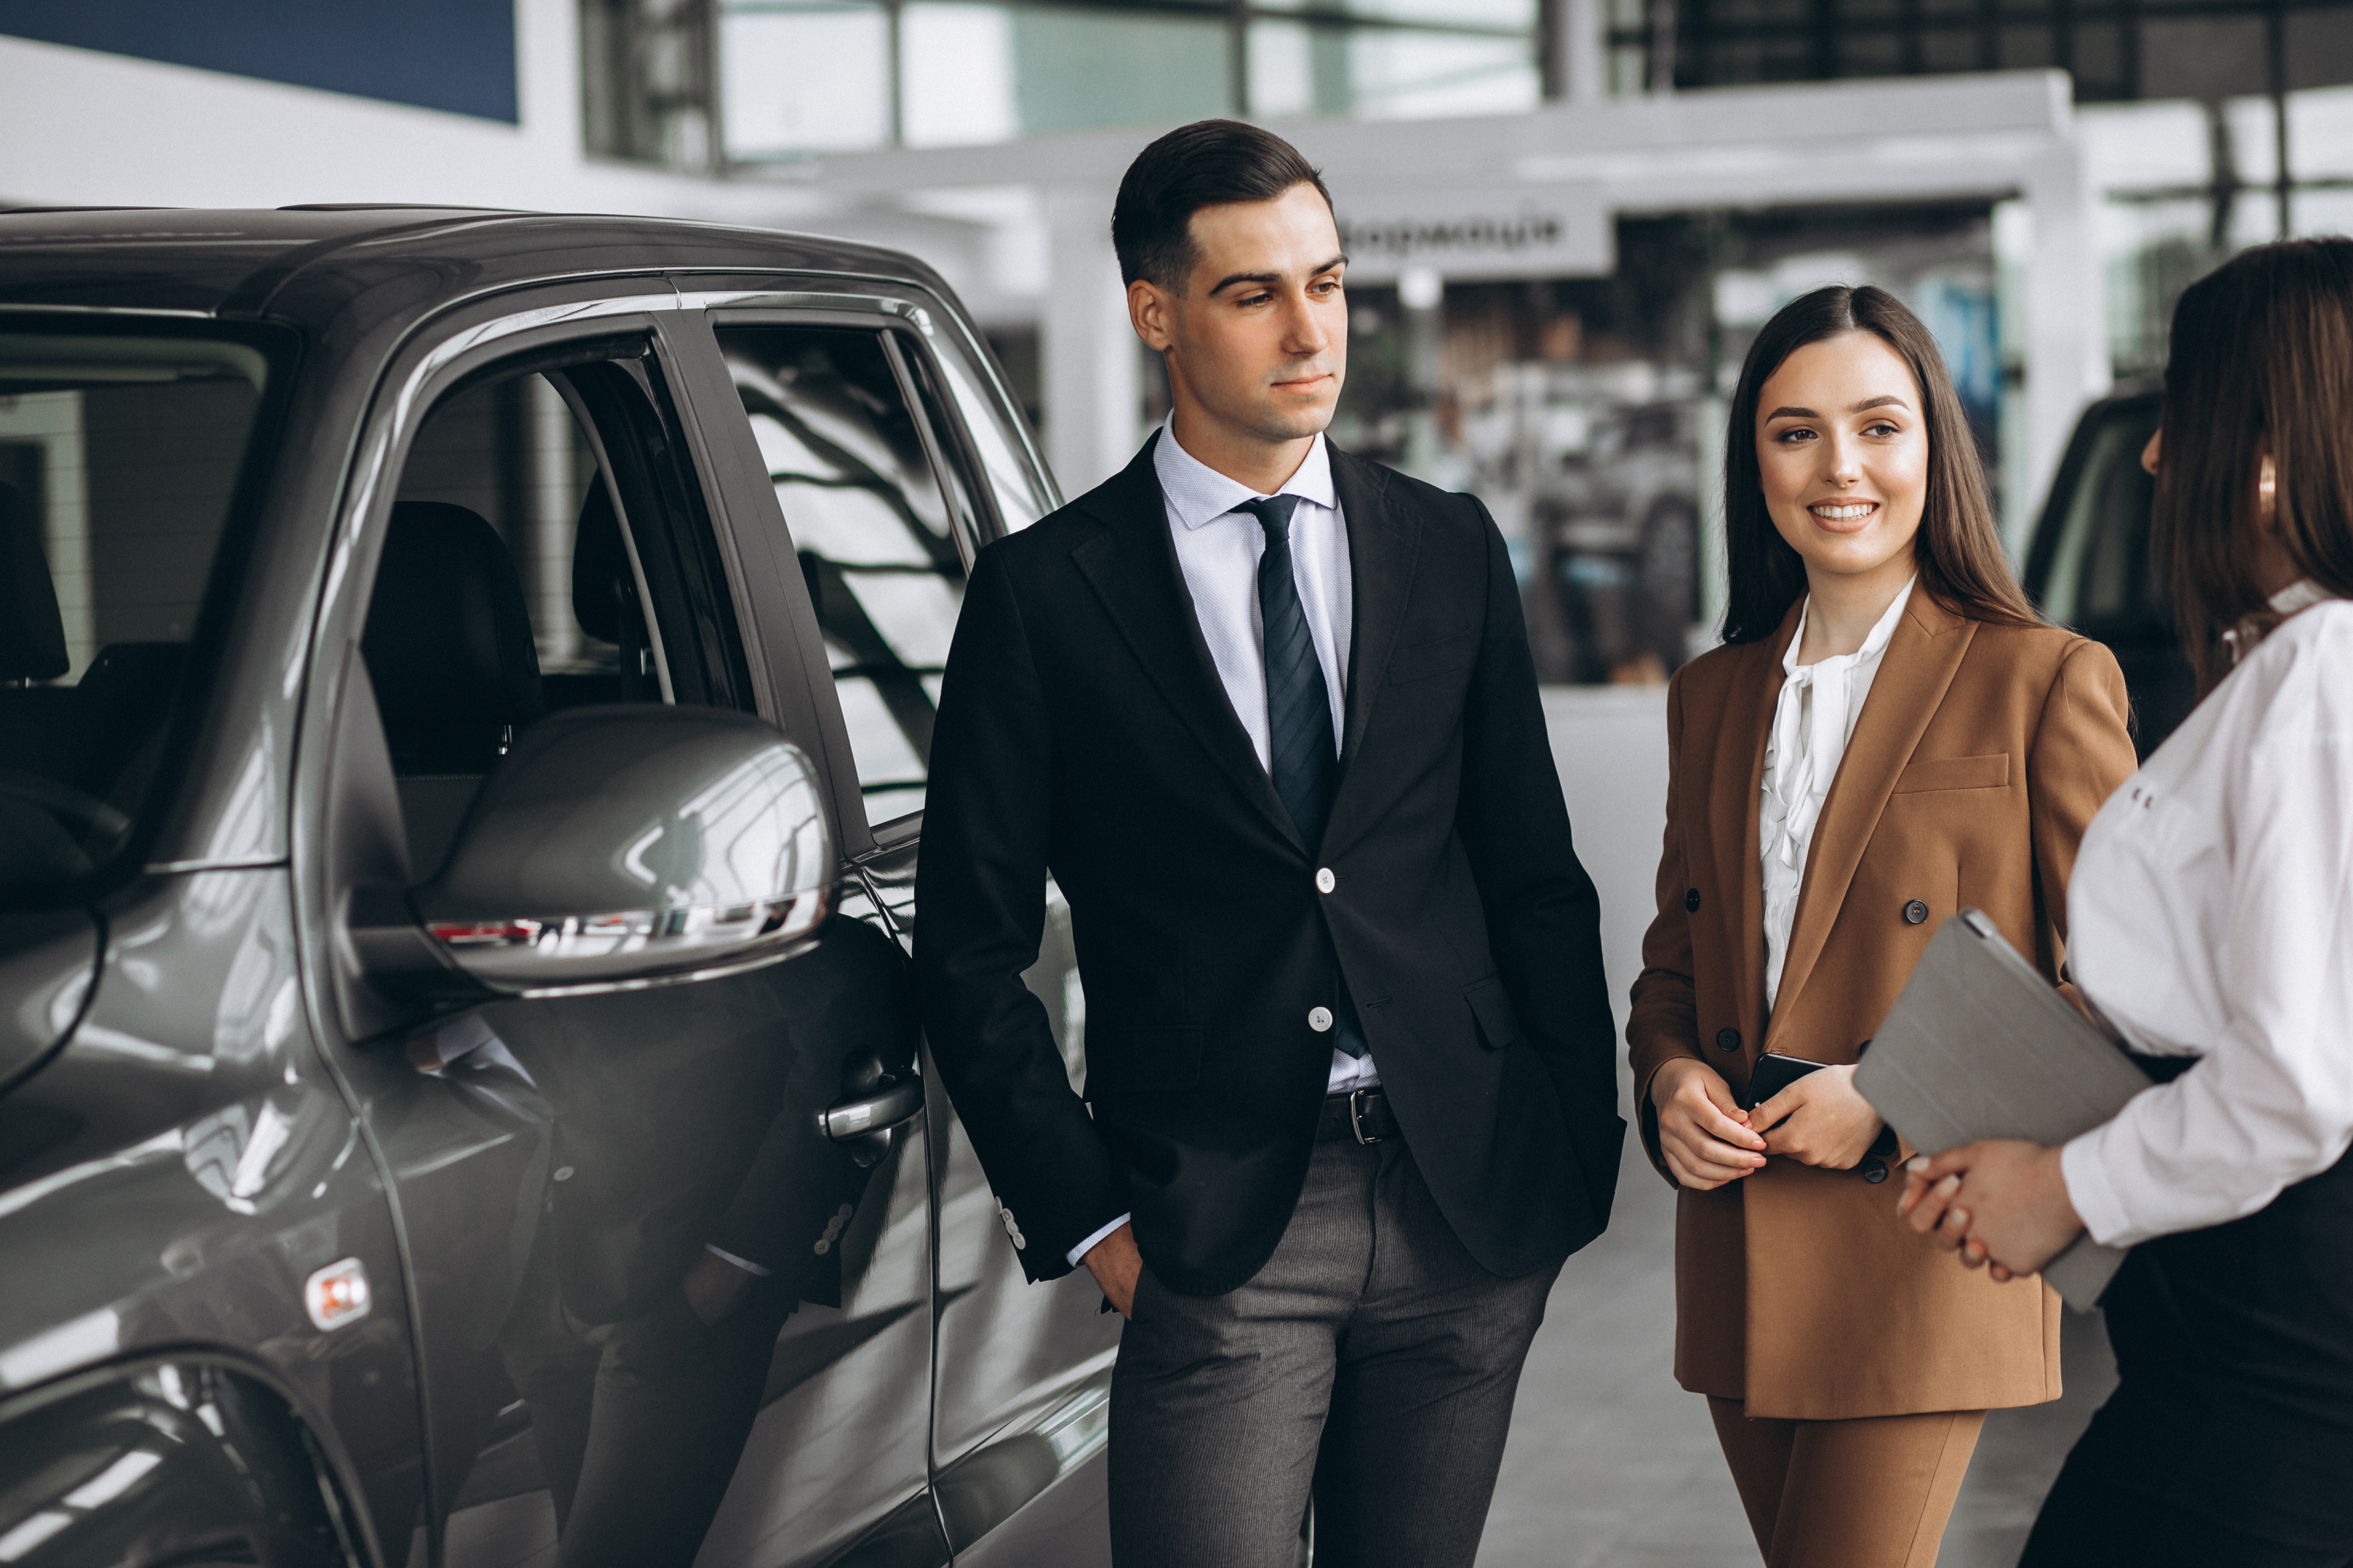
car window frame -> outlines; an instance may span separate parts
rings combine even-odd
[[[644,294],[642,278],[606,279],[598,289],[520,290],[412,329],[405,347],[377,371],[344,468],[320,596],[311,621],[293,793],[295,843],[318,846],[318,852],[296,856],[304,902],[333,921],[353,888],[371,882],[382,867],[371,862],[391,785],[388,752],[353,756],[343,710],[351,703],[368,605],[399,483],[417,434],[446,398],[488,373],[601,342],[641,342],[654,357],[675,401],[674,424],[718,556],[728,560],[723,501],[701,464],[683,383],[692,374],[691,342],[682,353],[673,335],[663,331],[663,313],[676,310],[674,294]],[[727,574],[737,629],[751,669],[749,696],[757,706],[764,691],[748,598],[732,568]],[[594,444],[604,438],[591,420],[584,432]],[[599,450],[599,483],[610,458]]]
[[[920,832],[921,811],[878,822],[870,819],[817,613],[798,568],[794,536],[725,362],[717,334],[721,328],[795,327],[856,331],[878,335],[925,449],[965,570],[1000,528],[993,496],[976,479],[966,434],[957,423],[940,428],[950,398],[926,395],[923,377],[941,385],[923,338],[935,330],[923,306],[887,295],[797,291],[685,297],[703,302],[691,314],[707,341],[712,378],[693,390],[705,436],[712,441],[714,458],[730,469],[735,491],[730,511],[744,520],[751,534],[736,538],[736,550],[748,558],[756,550],[770,557],[776,608],[788,621],[800,651],[800,675],[826,741],[828,791],[845,862],[855,862],[882,846],[898,848]]]

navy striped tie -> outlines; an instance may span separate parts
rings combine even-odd
[[[1246,501],[1232,510],[1252,513],[1264,528],[1266,542],[1256,577],[1263,633],[1271,781],[1304,844],[1313,854],[1320,844],[1336,788],[1339,761],[1326,679],[1295,584],[1289,527],[1300,497],[1280,495]],[[1335,1046],[1352,1058],[1363,1055],[1366,1047],[1355,1010],[1342,981],[1336,1008]]]

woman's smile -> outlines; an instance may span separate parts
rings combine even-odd
[[[1881,509],[1879,501],[1850,498],[1810,503],[1807,510],[1817,519],[1826,523],[1835,524],[1868,521]]]

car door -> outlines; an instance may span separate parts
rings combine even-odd
[[[932,720],[969,558],[981,544],[1036,518],[1050,500],[1027,442],[970,337],[940,304],[911,297],[780,301],[755,296],[727,300],[708,317],[743,410],[741,459],[776,498],[776,543],[796,561],[833,680],[844,830],[871,897],[899,940],[910,940]],[[1109,1370],[1120,1324],[1083,1274],[1041,1287],[1027,1284],[1000,1211],[954,1107],[932,1078],[928,1113],[939,1219],[932,1460],[941,1517],[957,1561],[1103,1562],[1102,1470]],[[1083,1010],[1066,904],[1049,882],[1047,932],[1027,982],[1044,1003],[1075,1083],[1083,1069]]]
[[[428,1018],[385,999],[346,962],[332,977],[337,1058],[363,1102],[398,1206],[422,1363],[434,1500],[410,1558],[470,1568],[523,1562],[795,1565],[829,1561],[925,1499],[932,1201],[923,1140],[872,1135],[837,1144],[819,1119],[913,1073],[914,1029],[900,952],[871,923],[837,915],[803,955],[772,967],[655,987],[491,1003]],[[334,673],[322,710],[323,908],[346,909],[429,877],[459,836],[468,805],[516,733],[550,709],[611,703],[704,704],[761,713],[819,759],[794,649],[758,637],[767,584],[733,554],[700,443],[679,399],[682,360],[666,295],[611,300],[575,287],[565,299],[513,298],[430,331],[392,372],[352,490],[351,568],[322,616],[318,666]],[[693,830],[684,802],[666,826]]]

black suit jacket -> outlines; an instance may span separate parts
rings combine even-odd
[[[1593,886],[1575,856],[1504,545],[1482,505],[1334,450],[1330,460],[1349,539],[1355,613],[1341,780],[1322,845],[1303,845],[1225,694],[1191,610],[1147,444],[1122,475],[978,556],[949,658],[934,743],[917,899],[916,967],[930,1043],[1033,1279],[1068,1272],[1067,1250],[1125,1210],[1155,1277],[1182,1292],[1216,1295],[1249,1280],[1273,1252],[1303,1188],[1334,1038],[1307,1022],[1345,974],[1408,1145],[1454,1232],[1485,1268],[1510,1277],[1553,1264],[1599,1233],[1609,1215],[1622,1134]],[[1019,979],[1039,952],[1048,869],[1067,897],[1086,1002],[1086,1100],[1072,1091],[1044,1008]],[[1336,874],[1332,894],[1317,892],[1317,868]]]

